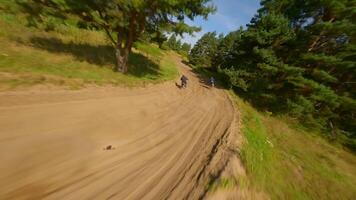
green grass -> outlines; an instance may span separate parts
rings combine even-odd
[[[243,136],[244,140],[240,149],[239,156],[247,173],[246,177],[242,175],[235,177],[224,177],[209,185],[209,191],[213,192],[218,189],[227,189],[237,185],[239,191],[246,194],[252,198],[291,199],[353,199],[356,195],[356,156],[348,152],[338,145],[331,144],[327,141],[318,133],[313,133],[296,122],[287,118],[271,116],[271,113],[263,113],[259,112],[248,103],[237,96],[234,92],[230,91],[230,95],[241,115],[241,125],[240,130]],[[204,68],[197,68],[192,66],[194,71],[206,79],[208,76],[215,76],[221,82],[223,77]]]
[[[240,192],[248,194],[248,196],[259,198],[284,199],[353,199],[356,195],[356,156],[344,150],[339,146],[335,146],[329,143],[317,133],[311,133],[301,125],[291,120],[278,117],[271,116],[271,113],[260,113],[249,104],[238,97],[232,90],[230,94],[237,108],[241,112],[242,122],[241,132],[243,135],[244,141],[241,147],[239,156],[247,172],[247,176],[231,177],[224,177],[213,182],[207,186],[209,191],[213,192],[219,189],[230,189],[238,186]],[[192,66],[193,70],[205,79],[212,76],[216,77],[221,84],[223,77],[206,69]]]
[[[125,74],[115,72],[111,69],[115,66],[114,50],[107,40],[104,34],[100,32],[80,29],[71,26],[59,25],[52,31],[47,32],[40,29],[26,26],[26,20],[24,15],[20,14],[16,15],[10,12],[0,12],[0,52],[0,90],[6,90],[18,87],[25,87],[40,84],[50,84],[70,86],[72,88],[76,88],[91,84],[103,85],[107,84],[129,86],[136,86],[165,81],[174,79],[178,74],[177,66],[169,60],[168,52],[159,49],[156,45],[141,43],[135,44],[135,48],[131,54],[129,60],[129,72]],[[0,3],[0,10],[10,7],[11,9],[16,11],[16,7],[11,3]]]
[[[160,58],[165,55],[164,54],[162,50],[157,47],[159,46],[145,43],[136,43],[135,46],[135,48],[139,49],[142,53],[148,57],[159,58]]]
[[[291,128],[296,126],[287,122],[283,119],[273,117],[266,113],[259,113],[255,109],[231,92],[231,95],[242,115],[242,132],[245,139],[241,151],[241,159],[246,169],[249,185],[258,191],[262,191],[273,199],[353,199],[356,195],[356,156],[330,144],[326,141],[315,134],[306,133],[305,131],[293,128]]]

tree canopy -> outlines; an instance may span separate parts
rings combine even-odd
[[[181,51],[186,52],[188,54],[189,53],[191,49],[191,45],[187,43],[183,43],[181,47]]]
[[[197,66],[207,67],[211,66],[212,62],[212,58],[214,57],[216,52],[219,40],[216,36],[216,32],[209,32],[207,33],[206,33],[199,39],[191,50],[190,54],[189,55],[189,62]]]
[[[355,44],[356,34],[356,0],[310,0],[306,1],[296,0],[261,0],[262,7],[244,30],[240,29],[230,33],[220,40],[214,34],[210,35],[208,41],[220,41],[213,49],[216,53],[212,54],[210,48],[206,48],[208,35],[204,35],[197,43],[191,51],[190,60],[193,64],[217,67],[219,71],[225,74],[231,86],[242,95],[250,100],[261,109],[271,111],[275,113],[285,113],[294,118],[298,119],[310,128],[329,132],[328,138],[341,140],[347,146],[356,150],[356,82],[355,78],[356,70],[356,48]]]
[[[178,39],[176,37],[173,33],[168,40],[167,42],[167,46],[172,50],[179,51],[181,48],[181,41]]]
[[[108,37],[115,47],[116,51],[117,65],[116,70],[124,72],[127,72],[127,60],[133,44],[144,32],[157,33],[159,40],[164,31],[173,32],[178,34],[189,33],[200,30],[199,27],[189,26],[184,21],[185,17],[191,20],[198,16],[205,18],[211,13],[215,11],[215,7],[211,4],[209,4],[210,0],[117,0],[54,0],[31,0],[28,5],[31,9],[33,14],[38,13],[39,18],[44,11],[45,12],[54,16],[61,17],[75,16],[89,26],[105,31]]]

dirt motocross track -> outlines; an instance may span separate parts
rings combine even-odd
[[[182,65],[181,71],[190,78],[187,89],[180,89],[172,82],[137,89],[113,88],[90,88],[77,91],[59,90],[52,91],[48,90],[0,93],[0,199],[121,199],[201,199],[206,195],[210,181],[219,176],[228,161],[229,152],[229,139],[231,135],[234,116],[233,108],[226,94],[221,90],[208,88],[186,67]],[[112,149],[106,150],[107,145],[112,145]]]

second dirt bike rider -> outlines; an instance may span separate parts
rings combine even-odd
[[[210,77],[209,82],[211,87],[215,87],[215,81],[214,77]]]

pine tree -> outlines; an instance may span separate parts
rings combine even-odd
[[[155,33],[167,30],[181,35],[187,33],[191,34],[196,31],[201,30],[197,27],[190,26],[184,22],[185,17],[193,21],[196,16],[200,16],[207,18],[208,14],[215,11],[215,6],[208,4],[209,0],[177,0],[173,1],[169,0],[80,0],[27,0],[24,6],[28,13],[41,20],[44,13],[59,18],[64,18],[68,15],[74,16],[89,27],[94,27],[105,32],[108,38],[115,47],[116,62],[116,66],[115,70],[125,73],[128,71],[128,58],[134,43],[146,32]],[[167,27],[164,30],[160,27]]]
[[[212,63],[212,60],[215,55],[217,48],[218,44],[218,40],[216,37],[216,33],[214,32],[208,32],[201,37],[194,46],[191,51],[188,58],[189,58],[189,62],[194,65],[201,67],[211,67]]]
[[[167,44],[169,48],[176,51],[180,50],[181,46],[181,41],[176,39],[176,37],[173,33],[169,39],[168,38]]]
[[[155,35],[154,33],[154,37],[153,35],[151,39],[152,42],[156,42],[158,44],[159,48],[163,48],[162,47],[165,41],[166,43],[167,39],[167,38],[164,34],[160,33],[156,33]]]
[[[228,33],[225,37],[221,37],[219,40],[219,43],[217,47],[216,53],[212,60],[212,66],[215,68],[219,68],[220,66],[224,66],[226,61],[230,59],[231,56],[230,53],[235,42],[239,42],[238,41],[241,37],[242,32],[243,34],[243,30],[241,26],[239,30]]]
[[[229,78],[233,87],[237,88],[241,91],[245,91],[245,95],[264,109],[285,113],[297,118],[312,128],[329,130],[331,138],[337,138],[341,134],[347,137],[342,140],[347,146],[356,150],[356,91],[355,87],[356,57],[356,48],[355,44],[356,34],[356,19],[355,15],[356,7],[356,2],[349,0],[311,0],[307,1],[291,0],[262,0],[262,7],[257,14],[251,21],[246,31],[242,31],[237,38],[233,38],[233,46],[227,36],[222,40],[218,48],[219,50],[214,61]]]
[[[181,47],[181,50],[186,53],[187,53],[187,56],[189,54],[191,47],[191,45],[187,43],[183,43]]]

